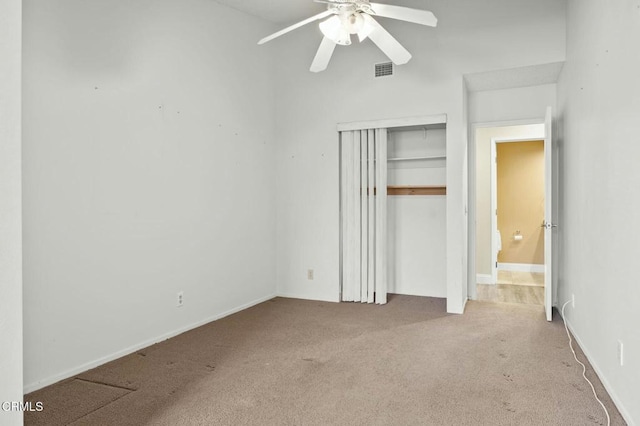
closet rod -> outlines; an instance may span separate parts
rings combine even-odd
[[[446,195],[446,186],[387,186],[387,194],[390,195]]]

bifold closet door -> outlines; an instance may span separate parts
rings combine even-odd
[[[341,228],[342,268],[341,272],[342,300],[384,304],[387,300],[387,262],[386,237],[387,169],[387,129],[369,129],[341,132]]]

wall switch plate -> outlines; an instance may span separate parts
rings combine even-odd
[[[314,270],[312,269],[308,269],[307,274],[308,281],[309,280],[314,280]]]
[[[177,293],[177,299],[176,306],[178,307],[182,307],[184,302],[183,293],[182,291]]]
[[[620,366],[623,366],[624,364],[624,349],[623,342],[620,340],[618,340],[618,349],[617,353]]]

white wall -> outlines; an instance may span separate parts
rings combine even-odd
[[[389,274],[388,289],[390,293],[443,298],[447,296],[446,275],[446,195],[426,195],[420,196],[412,195],[410,196],[390,196],[387,203],[388,221],[388,253],[389,261],[388,270]]]
[[[474,123],[487,123],[539,119],[543,123],[547,106],[556,107],[556,84],[545,84],[525,87],[475,92],[471,92],[469,98],[469,122]]]
[[[24,1],[24,256],[25,382],[28,391],[275,294],[274,89],[271,48],[256,46],[256,41],[273,26],[209,0],[137,0],[117,3],[100,0]],[[176,308],[176,293],[184,291],[184,307]]]
[[[415,57],[407,64],[397,68],[395,77],[373,79],[373,65],[388,59],[370,42],[337,48],[327,70],[319,74],[310,73],[308,69],[321,38],[316,25],[310,25],[275,41],[279,51],[277,112],[278,260],[278,291],[282,295],[323,300],[339,300],[339,247],[338,142],[336,123],[342,122],[445,113],[448,117],[447,130],[447,228],[446,269],[448,308],[449,312],[461,312],[467,296],[466,281],[466,217],[463,211],[467,201],[463,186],[467,142],[463,74],[564,60],[564,2],[555,0],[536,1],[530,0],[477,2],[465,0],[456,2],[438,1],[408,1],[405,6],[431,9],[439,17],[439,26],[434,29],[388,20],[380,21]],[[312,267],[316,273],[314,282],[306,280],[306,270]]]
[[[640,36],[640,5],[639,1],[570,0],[568,4],[567,59],[559,84],[560,176],[560,242],[559,302],[563,303],[575,294],[575,310],[568,305],[566,315],[568,323],[629,424],[640,424],[640,334],[637,326],[640,322],[640,288],[637,279],[639,221],[637,212],[640,208],[640,170],[637,163],[640,156],[640,147],[638,143],[640,107],[640,57],[637,53]],[[620,367],[617,360],[617,340],[624,341],[625,365]]]
[[[0,340],[2,348],[0,350],[0,403],[8,401],[22,402],[22,388],[23,384],[22,371],[23,360],[22,337],[22,290],[21,181],[21,31],[22,27],[21,10],[21,1],[17,0],[0,1],[0,94],[0,283]],[[22,425],[22,412],[6,412],[0,409],[0,425]]]

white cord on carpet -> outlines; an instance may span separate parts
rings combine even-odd
[[[595,390],[593,385],[589,379],[585,375],[586,370],[586,366],[582,362],[577,359],[576,353],[572,346],[572,339],[567,326],[567,322],[565,319],[565,313],[564,313],[566,305],[572,301],[568,300],[562,307],[562,317],[566,333],[569,339],[569,346],[577,363],[579,363],[583,368],[582,376],[589,384],[595,398],[601,406],[605,412],[607,419],[607,426],[610,426],[610,417],[608,411],[602,402],[598,397]]]

